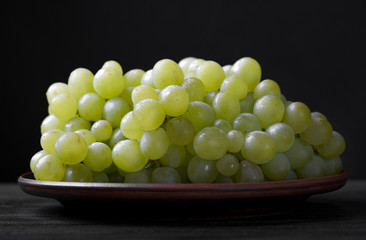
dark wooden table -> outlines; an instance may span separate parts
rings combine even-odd
[[[366,181],[349,180],[343,188],[337,191],[313,196],[295,210],[289,213],[282,215],[234,220],[184,221],[177,221],[157,220],[153,221],[124,219],[123,212],[110,212],[106,214],[94,214],[92,210],[83,214],[66,210],[56,200],[36,197],[23,193],[16,183],[0,184],[0,239],[91,239],[235,239],[352,239],[366,239]]]

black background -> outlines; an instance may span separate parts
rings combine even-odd
[[[49,85],[55,82],[66,82],[71,71],[79,67],[86,67],[95,73],[106,60],[114,59],[121,64],[125,72],[133,68],[150,69],[159,59],[168,58],[178,61],[188,55],[216,61],[222,65],[231,64],[241,57],[249,56],[255,58],[262,66],[262,79],[270,78],[278,82],[284,95],[290,100],[305,102],[312,111],[320,111],[326,115],[336,130],[344,135],[347,143],[346,151],[342,156],[344,167],[352,178],[365,178],[366,159],[365,154],[365,64],[365,16],[366,10],[365,1],[172,1],[137,1],[10,1],[3,6],[1,40],[2,69],[1,84],[2,134],[0,176],[0,181],[15,181],[20,174],[29,170],[29,161],[33,154],[40,150],[40,123],[47,114],[47,102],[45,94]]]

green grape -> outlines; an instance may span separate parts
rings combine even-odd
[[[92,170],[92,182],[107,183],[109,182],[109,180],[108,176],[104,171],[100,172],[93,172]]]
[[[298,180],[298,177],[295,171],[294,170],[290,170],[289,174],[288,175],[284,180]]]
[[[75,133],[79,134],[85,141],[87,145],[88,146],[93,143],[97,141],[95,135],[89,130],[84,129],[80,129],[80,130],[75,131]]]
[[[121,66],[118,62],[113,60],[108,60],[110,61],[106,61],[103,65],[102,68],[113,68],[115,69],[122,74],[123,74],[123,70]]]
[[[152,183],[169,183],[173,184],[176,183],[180,183],[181,181],[180,177],[178,173],[174,168],[168,167],[157,167],[152,173]]]
[[[289,101],[287,101],[285,96],[282,94],[281,94],[280,98],[285,107],[286,110],[287,106],[287,102]]]
[[[119,97],[114,98],[110,99],[105,103],[103,110],[103,119],[108,121],[112,126],[114,128],[115,128],[119,127],[122,119],[126,114],[132,110],[128,102],[123,99]]]
[[[323,114],[319,112],[311,112],[311,118],[315,118],[313,119],[317,118],[321,118],[325,120],[327,120],[326,116]]]
[[[206,103],[211,106],[212,106],[212,104],[216,96],[219,92],[220,91],[209,91],[211,92],[207,92],[204,98],[204,103]]]
[[[241,154],[242,154],[244,158],[253,163],[258,164],[263,164],[267,162],[272,159],[276,152],[276,144],[272,137],[268,134],[264,132],[260,131],[255,131],[248,133],[245,137],[245,139],[244,144],[241,150]]]
[[[193,145],[195,153],[201,158],[209,160],[216,160],[224,156],[228,149],[228,143],[226,138],[226,134],[220,129],[216,127],[207,127],[204,128],[196,134],[193,141]]]
[[[170,119],[166,124],[165,128],[168,135],[172,143],[181,146],[187,145],[188,143],[192,142],[195,135],[195,130],[194,125],[186,118],[181,116],[179,117],[175,117]]]
[[[237,74],[233,74],[225,78],[225,79],[221,85],[220,90],[222,92],[227,92],[229,93],[237,99],[240,100],[244,99],[247,95],[248,91],[248,86],[245,80],[242,76]]]
[[[253,163],[243,160],[239,162],[239,167],[238,171],[234,177],[236,182],[240,183],[247,182],[263,182],[264,180],[264,175],[260,167],[257,165]]]
[[[333,131],[330,140],[325,143],[320,145],[316,145],[315,148],[320,156],[326,159],[330,159],[335,158],[339,156],[344,152],[345,148],[345,141],[343,137],[339,132]]]
[[[196,77],[196,72],[198,68],[201,64],[205,62],[205,60],[201,59],[194,59],[189,65],[187,69],[187,71],[185,75],[186,78]]]
[[[333,129],[331,124],[327,120],[320,118],[312,118],[309,127],[304,131],[300,133],[300,138],[304,140],[306,142],[312,145],[319,145],[324,144],[329,141],[332,137],[332,135]]]
[[[245,138],[241,131],[235,130],[230,130],[226,135],[226,136],[228,143],[228,152],[234,153],[239,152],[243,146]]]
[[[98,120],[92,125],[91,129],[91,133],[93,133],[96,138],[96,140],[100,142],[108,140],[112,135],[113,130],[112,126],[108,121],[104,120]]]
[[[152,75],[152,69],[151,69],[147,71],[146,71],[142,77],[140,81],[140,84],[143,85],[149,86],[153,88],[157,88],[156,87],[153,80]]]
[[[48,181],[61,181],[64,177],[65,170],[66,168],[62,161],[57,157],[55,155],[49,154],[50,155],[46,155],[39,159],[34,167],[34,171],[33,171],[35,179],[37,180]]]
[[[193,141],[189,143],[186,145],[186,148],[187,152],[191,154],[192,155],[196,155],[193,145]]]
[[[146,72],[140,69],[133,69],[124,74],[125,83],[125,87],[135,87],[140,85],[141,79],[142,77],[145,73]]]
[[[184,147],[185,146],[179,146],[171,143],[166,153],[163,157],[161,157],[160,161],[163,166],[172,167],[172,168],[176,168],[182,165],[185,160],[186,156],[186,151]]]
[[[56,129],[63,131],[64,131],[65,123],[66,122],[59,119],[53,115],[49,115],[42,121],[41,126],[41,134],[44,134],[46,131]]]
[[[51,84],[46,93],[47,100],[50,105],[51,103],[53,98],[59,95],[60,94],[64,93],[66,94],[70,94],[70,92],[67,84],[61,82],[57,82],[52,84]]]
[[[253,131],[258,131],[262,130],[260,123],[256,116],[250,113],[242,113],[235,117],[235,118],[233,121],[233,129],[242,132],[244,136]]]
[[[222,67],[224,71],[226,77],[230,76],[231,75],[231,71],[232,65],[226,65]]]
[[[76,116],[77,110],[78,107],[77,102],[71,94],[67,93],[62,93],[52,98],[52,100],[50,104],[50,108],[53,114],[59,119],[65,121],[67,121],[71,119]]]
[[[72,132],[65,132],[58,138],[55,144],[55,148],[57,157],[59,157],[63,163],[73,165],[71,164],[76,164],[81,162],[85,157],[87,153],[87,145],[83,137],[82,138],[79,134]]]
[[[193,78],[188,78],[183,81],[181,85],[187,92],[189,96],[189,101],[203,101],[204,98],[206,94],[205,87],[202,82],[202,81],[196,78],[192,77]]]
[[[35,153],[32,157],[30,161],[30,168],[33,173],[34,173],[34,170],[35,166],[39,160],[43,157],[47,155],[46,151],[42,150],[38,151],[36,154]]]
[[[133,139],[139,139],[141,138],[144,131],[136,122],[133,117],[132,112],[132,111],[128,113],[122,118],[122,120],[120,126],[122,133],[126,138]]]
[[[148,161],[148,158],[143,155],[140,148],[140,144],[138,141],[134,140],[122,140],[115,145],[112,151],[112,158],[114,163],[118,168],[123,170],[127,172],[136,172],[144,168]]]
[[[114,129],[111,137],[109,141],[109,145],[112,150],[113,148],[119,141],[123,140],[127,139],[126,138],[123,134],[120,128],[115,128],[117,129]]]
[[[313,150],[311,146],[302,140],[298,138],[295,138],[295,140],[292,146],[285,152],[284,153],[288,158],[290,162],[291,166],[291,169],[296,169],[304,167],[311,158],[313,155]]]
[[[110,148],[105,144],[101,142],[94,142],[88,146],[88,151],[83,163],[93,171],[102,171],[110,166],[112,162],[112,152]]]
[[[282,120],[284,113],[284,106],[281,100],[278,98],[274,96],[270,95],[266,95],[257,100],[254,106],[253,113],[258,119],[261,124],[261,126],[265,129],[274,123],[279,122]]]
[[[193,183],[210,183],[214,182],[218,174],[218,172],[216,168],[216,162],[214,161],[206,160],[201,158],[197,156],[195,156],[189,161],[187,169],[187,173],[189,180]]]
[[[189,65],[197,58],[191,57],[187,57],[182,59],[181,59],[178,64],[182,70],[184,74],[186,74],[188,70]]]
[[[166,87],[162,90],[161,91],[159,95],[159,102],[163,108],[164,112],[165,110],[166,115],[175,117],[181,115],[187,110],[189,102],[189,97],[187,92],[183,87],[175,85],[171,85]]]
[[[91,170],[85,165],[81,163],[80,163],[73,165],[69,165],[66,169],[64,177],[64,181],[67,182],[92,182],[93,178],[93,175]]]
[[[76,100],[79,100],[85,94],[90,92],[94,92],[93,84],[94,74],[89,70],[85,68],[78,68],[71,72],[71,73],[68,79],[68,87],[71,94]]]
[[[300,102],[293,102],[288,105],[284,114],[283,119],[282,121],[288,125],[292,128],[295,134],[301,133],[302,132],[306,130],[309,126],[311,122],[311,113],[309,108],[304,103]]]
[[[215,116],[215,112],[213,108],[209,105],[205,103],[198,101],[194,101],[189,103],[187,110],[182,116],[186,118],[190,121],[191,121],[194,126],[196,132],[200,131],[201,129],[205,127],[212,126],[216,119]]]
[[[162,128],[158,128],[158,129],[150,131],[146,131],[142,136],[140,142],[140,147],[142,152],[148,159],[155,160],[159,159],[162,157],[167,153],[169,146],[170,141],[168,135],[164,129]]]
[[[216,95],[216,96],[212,104],[213,108],[214,108],[217,120],[218,119],[223,119],[232,122],[235,117],[239,114],[240,114],[240,104],[238,100],[231,94],[228,92],[221,92]]]
[[[110,99],[116,97],[117,97],[121,94],[125,87],[125,80],[122,74],[116,68],[108,67],[104,67],[97,72],[94,77],[93,84],[94,89],[98,95],[106,99]]]
[[[159,95],[152,87],[144,85],[139,85],[141,86],[136,86],[133,90],[131,94],[131,98],[134,105],[135,105],[140,101],[146,99],[150,99],[159,100]]]
[[[118,172],[114,172],[114,173],[107,174],[108,176],[109,182],[116,183],[123,183],[124,181],[124,177],[119,174]]]
[[[290,163],[286,155],[282,153],[276,153],[274,157],[269,161],[268,162],[261,165],[262,170],[265,176],[270,179],[273,180],[283,180],[287,178],[289,174],[291,169],[290,167]]]
[[[238,171],[239,169],[239,162],[235,156],[231,154],[227,154],[222,157],[223,158],[218,159],[216,163],[216,167],[219,173],[223,175],[223,176],[230,177],[234,176]]]
[[[49,154],[56,154],[55,148],[55,144],[57,140],[62,134],[63,132],[57,129],[53,129],[55,130],[50,130],[44,133],[41,137],[40,142],[43,149],[44,150]]]
[[[64,129],[66,132],[70,132],[82,129],[90,130],[91,129],[91,125],[90,122],[80,117],[77,116],[66,122]]]
[[[293,144],[295,140],[295,135],[291,127],[288,125],[284,123],[276,123],[271,125],[266,129],[266,133],[267,133],[273,138],[276,143],[277,148],[277,152],[284,152],[288,150]]]
[[[233,183],[233,181],[232,177],[226,177],[220,174],[219,173],[214,182],[217,183]]]
[[[236,61],[233,65],[231,69],[231,74],[238,74],[242,76],[245,80],[247,82],[248,88],[248,92],[252,92],[260,81],[261,77],[261,68],[258,62],[252,58],[248,57],[244,57]]]
[[[157,88],[161,90],[170,85],[179,85],[183,82],[184,78],[184,76],[183,72],[177,63],[172,60],[168,59],[163,59],[159,61],[154,65],[152,75],[154,83],[156,87]]]
[[[253,93],[248,93],[246,97],[245,98],[240,100],[241,113],[253,113],[254,103],[255,105],[256,100],[254,98]]]
[[[270,79],[266,79],[266,80],[261,81],[255,88],[253,92],[253,96],[255,99],[259,99],[266,95],[272,95],[277,97],[281,99],[281,91],[279,85],[274,81]]]
[[[132,113],[133,117],[136,122],[143,130],[148,131],[156,129],[161,126],[165,119],[165,113],[163,108],[161,104],[157,101],[153,99],[146,99],[142,100],[136,104]]]
[[[227,121],[223,119],[218,119],[214,122],[213,126],[218,128],[225,132],[227,134],[230,130],[231,132],[232,128],[231,124]]]
[[[221,66],[217,63],[213,61],[206,61],[199,65],[199,66],[196,71],[195,76],[202,81],[203,85],[205,86],[206,92],[218,90],[220,87],[225,78],[225,74]]]
[[[343,168],[342,166],[342,162],[340,157],[337,157],[333,158],[324,160],[325,164],[326,176],[336,175],[342,172]]]
[[[135,87],[127,87],[129,88],[125,88],[123,92],[121,93],[120,97],[125,100],[125,101],[129,103],[130,106],[133,106],[132,97],[131,99],[132,91],[133,91]]]
[[[151,181],[151,175],[146,169],[142,169],[142,170],[135,172],[131,172],[126,174],[124,181],[126,183],[150,183]]]
[[[321,157],[317,155],[313,155],[311,159],[307,163],[304,167],[296,169],[296,172],[300,179],[301,178],[310,178],[321,177],[326,176],[326,166],[324,161]]]
[[[97,94],[95,93],[87,93],[80,98],[78,102],[78,107],[79,115],[84,119],[88,121],[98,121],[98,120],[102,119],[103,113],[103,109],[105,104],[105,100]]]

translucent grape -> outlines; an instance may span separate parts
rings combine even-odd
[[[176,168],[182,165],[182,164],[185,160],[186,156],[186,151],[184,147],[185,146],[179,146],[171,143],[166,153],[162,158],[161,156],[160,162],[161,162],[163,166],[167,166],[169,167]]]
[[[290,162],[291,166],[291,169],[295,169],[304,167],[311,158],[313,155],[313,150],[311,146],[302,140],[297,138],[295,138],[295,140],[293,144],[288,151],[284,152],[284,153],[288,158]]]
[[[152,173],[152,183],[171,183],[171,184],[175,183],[179,183],[181,182],[180,177],[178,173],[174,168],[168,167],[157,167]]]
[[[41,126],[41,134],[42,134],[49,130],[56,129],[63,131],[64,131],[65,123],[66,122],[59,119],[53,115],[49,115],[42,121]]]
[[[44,150],[49,154],[56,154],[55,148],[55,144],[57,140],[62,134],[63,132],[59,130],[55,129],[54,130],[50,130],[42,134],[40,142],[43,149]]]
[[[65,172],[64,179],[65,182],[92,182],[93,176],[92,172],[88,167],[81,163],[79,163],[77,164],[68,166]]]
[[[248,86],[245,80],[242,76],[237,74],[233,74],[225,78],[225,79],[221,85],[220,90],[222,92],[227,92],[233,96],[237,99],[240,100],[244,99],[247,95],[248,91]]]
[[[114,129],[111,137],[109,141],[109,145],[112,150],[113,148],[119,141],[123,140],[127,139],[126,138],[123,134],[120,128],[115,128],[117,129]]]
[[[233,121],[233,129],[236,130],[240,131],[242,132],[244,136],[249,133],[253,131],[258,131],[262,130],[261,125],[259,121],[256,116],[250,113],[242,113],[235,117],[235,118]]]
[[[279,122],[282,120],[284,113],[284,106],[281,100],[278,98],[274,96],[270,95],[266,95],[257,100],[254,106],[253,110],[253,114],[256,116],[264,129],[268,127],[274,123]]]
[[[261,77],[261,68],[258,62],[252,58],[248,57],[244,57],[236,61],[233,65],[231,69],[231,74],[238,74],[242,76],[245,80],[248,86],[248,92],[252,92],[260,81]]]
[[[216,167],[219,173],[223,175],[223,176],[230,177],[235,175],[239,169],[239,162],[235,156],[231,154],[227,154],[222,157],[223,158],[218,159],[216,163]]]
[[[236,182],[240,183],[247,182],[263,182],[264,180],[264,175],[260,167],[257,165],[253,163],[243,160],[239,162],[239,169],[235,176],[234,177]]]
[[[109,68],[103,68],[101,69],[95,74],[93,82],[93,86],[97,94],[102,97],[106,99],[110,99],[116,97],[117,97],[121,94],[125,87],[125,81],[121,73],[115,68],[107,67]]]
[[[90,121],[98,121],[98,120],[102,119],[103,113],[103,109],[105,104],[105,100],[97,94],[95,93],[87,93],[80,98],[78,102],[78,111],[80,116],[84,119]]]
[[[284,114],[283,118],[283,122],[290,126],[293,130],[295,134],[301,133],[302,132],[307,129],[311,122],[311,114],[310,110],[304,103],[300,102],[293,102],[288,105]]]
[[[67,84],[61,82],[58,82],[51,84],[46,93],[47,100],[50,105],[51,103],[53,98],[63,93],[70,94],[70,92]]]
[[[220,87],[222,83],[225,78],[225,74],[221,66],[217,63],[213,61],[206,61],[199,65],[199,66],[196,71],[195,76],[202,81],[203,85],[205,86],[206,92],[218,90]]]
[[[193,145],[195,153],[201,158],[209,160],[217,160],[225,155],[228,149],[228,143],[226,138],[226,134],[220,129],[215,127],[207,127],[204,128],[196,134],[193,141]]]
[[[92,172],[92,182],[107,183],[109,182],[109,179],[107,174],[103,171],[101,172]]]
[[[241,154],[242,154],[244,158],[253,163],[258,164],[263,164],[267,162],[272,159],[276,152],[276,144],[272,137],[266,133],[261,131],[255,131],[248,133],[245,137],[245,139],[244,144],[241,150]]]
[[[233,181],[232,177],[226,177],[220,174],[219,173],[214,182],[217,183],[233,183]]]
[[[186,118],[191,121],[194,126],[196,132],[200,131],[202,128],[210,126],[216,121],[215,112],[213,108],[207,104],[199,101],[194,101],[189,103],[187,110],[182,116]]]
[[[216,168],[216,162],[214,161],[206,160],[201,158],[197,156],[195,156],[189,161],[187,169],[187,173],[189,180],[193,183],[213,183],[216,178],[218,174],[218,172]]]
[[[291,127],[284,123],[276,123],[271,125],[266,129],[266,133],[268,133],[274,140],[276,142],[277,152],[284,152],[288,150],[291,147],[295,140],[295,135]]]
[[[192,142],[195,135],[195,130],[194,126],[187,118],[183,117],[174,117],[176,118],[171,118],[166,124],[166,131],[172,143],[182,146],[186,145],[191,142]]]
[[[177,63],[172,60],[168,59],[164,59],[159,61],[154,65],[152,74],[153,76],[153,80],[156,87],[156,88],[160,89],[164,89],[166,87],[170,85],[179,85],[183,82],[184,78],[184,76],[183,72]]]
[[[60,158],[63,163],[68,164],[76,164],[81,162],[85,157],[87,153],[87,145],[83,137],[82,138],[79,134],[72,132],[65,132],[58,138],[55,144],[55,148],[57,157]]]
[[[146,169],[142,169],[142,170],[135,172],[131,172],[126,174],[124,181],[126,183],[150,183],[151,181],[151,175]]]
[[[228,143],[228,152],[234,153],[239,152],[243,146],[245,138],[241,131],[234,130],[230,130],[226,135],[226,136]]]
[[[211,92],[207,92],[204,98],[204,102],[211,106],[212,106],[212,104],[216,96],[219,92],[220,91],[209,91]]]
[[[323,114],[319,112],[311,112],[311,118],[315,118],[313,119],[317,118],[321,118],[327,120],[326,116]]]
[[[82,129],[90,130],[91,129],[91,125],[90,122],[78,116],[73,118],[67,122],[66,123],[64,129],[66,132],[70,132],[75,131]]]
[[[196,72],[198,68],[201,64],[205,62],[205,60],[201,59],[194,59],[189,65],[187,71],[185,75],[186,78],[196,77]]]
[[[324,160],[326,173],[327,176],[336,175],[342,172],[343,168],[342,166],[342,162],[340,157],[337,157],[333,158]]]
[[[87,145],[88,146],[93,143],[97,141],[95,135],[88,130],[84,129],[80,129],[80,130],[75,131],[75,133],[79,134],[85,141]]]
[[[127,113],[122,119],[120,126],[122,133],[126,138],[133,139],[140,139],[144,131],[136,122],[133,117],[132,112],[131,110],[131,112]]]
[[[317,155],[313,155],[311,159],[307,163],[304,167],[296,169],[296,171],[297,175],[301,178],[310,178],[326,176],[326,166],[324,161],[321,157]]]
[[[213,126],[218,128],[222,130],[227,134],[228,132],[232,130],[232,128],[231,124],[227,121],[223,119],[218,119],[214,122]]]
[[[192,77],[193,78],[188,78],[183,81],[181,85],[187,92],[189,97],[189,101],[203,101],[204,98],[206,94],[205,87],[202,82],[202,81],[196,78]]]
[[[333,131],[330,140],[323,144],[315,146],[315,148],[320,156],[326,159],[330,159],[335,158],[339,156],[344,152],[345,148],[345,141],[343,137],[339,132]]]
[[[102,171],[110,166],[112,162],[112,152],[110,148],[105,144],[100,142],[94,142],[88,146],[88,151],[83,163],[92,170],[95,171]]]
[[[30,168],[33,173],[34,171],[35,166],[39,160],[43,157],[47,155],[47,152],[43,150],[38,151],[36,154],[35,153],[32,157],[30,161]]]
[[[273,180],[282,180],[288,177],[289,174],[291,169],[290,167],[290,163],[286,155],[282,153],[276,153],[274,157],[269,161],[268,162],[261,165],[262,170],[265,176],[270,179]]]
[[[135,87],[127,87],[129,88],[125,88],[123,92],[121,93],[120,97],[125,100],[125,101],[129,103],[130,106],[133,106],[132,97],[131,99],[132,91],[133,91]]]
[[[231,71],[232,65],[226,65],[222,67],[225,73],[226,78],[227,77],[231,75]]]
[[[165,155],[167,153],[169,146],[170,141],[168,136],[166,132],[163,128],[158,128],[158,129],[150,131],[146,131],[142,136],[140,142],[140,147],[143,154],[149,159],[150,159],[154,160],[159,159]]]
[[[156,87],[153,80],[152,75],[152,69],[151,69],[147,71],[146,71],[142,77],[140,81],[140,84],[143,85],[149,86],[153,88],[157,88]]]
[[[131,98],[134,105],[135,105],[140,101],[146,99],[153,99],[158,101],[159,99],[159,95],[152,87],[144,85],[141,85],[134,88],[131,94]]]
[[[281,91],[279,85],[274,81],[270,79],[266,79],[266,80],[261,81],[255,88],[253,92],[253,97],[256,99],[258,99],[266,95],[272,95],[277,97],[281,99]]]
[[[215,97],[214,102],[213,100],[212,107],[214,108],[217,120],[218,119],[223,119],[229,121],[227,122],[232,122],[235,117],[239,114],[240,114],[240,104],[238,100],[233,95],[228,92],[219,92]]]
[[[108,121],[104,120],[98,120],[92,125],[91,129],[91,133],[93,133],[96,138],[96,140],[100,142],[108,140],[112,135],[113,129],[111,125]]]
[[[158,128],[164,122],[165,118],[165,113],[163,108],[159,102],[153,99],[145,99],[143,100],[142,100],[136,104],[132,113],[133,117],[136,122],[140,127],[141,128],[147,131],[153,130]]]
[[[240,100],[241,113],[253,113],[253,111],[254,105],[256,101],[253,96],[253,93],[248,93],[246,97],[245,98]]]
[[[166,87],[160,92],[159,97],[159,102],[161,105],[166,115],[175,117],[181,115],[187,110],[189,102],[189,97],[187,92],[183,87],[176,85],[171,85]]]
[[[118,62],[113,60],[108,60],[110,61],[106,61],[103,65],[102,68],[113,68],[115,69],[122,74],[123,74],[123,70],[121,66]]]
[[[71,94],[76,100],[79,100],[85,94],[90,92],[94,92],[93,84],[94,74],[89,70],[85,68],[78,68],[71,72],[71,73],[68,79],[68,87]]]
[[[71,94],[67,93],[62,93],[52,98],[50,105],[51,110],[54,115],[59,119],[64,121],[68,121],[69,120],[76,116],[77,111],[78,107],[77,102],[73,96]]]
[[[191,57],[187,57],[182,59],[181,59],[178,64],[182,70],[184,74],[186,74],[188,70],[189,65],[197,58]]]
[[[140,85],[141,80],[142,76],[146,73],[143,70],[139,69],[133,69],[124,74],[125,84],[125,88],[131,87],[135,87]]]
[[[105,104],[103,108],[103,119],[107,121],[111,124],[113,128],[115,128],[119,127],[122,119],[126,114],[132,110],[128,102],[123,99],[119,97],[109,99]]]
[[[39,159],[36,164],[33,172],[36,180],[49,181],[61,181],[64,177],[65,170],[65,166],[61,160],[57,157],[55,155],[49,154],[48,154]]]
[[[330,140],[332,136],[333,129],[331,124],[327,120],[320,118],[312,118],[309,127],[304,131],[300,133],[300,138],[304,140],[306,142],[313,145],[319,145],[324,144]]]
[[[143,155],[140,148],[140,144],[138,141],[134,140],[122,140],[115,145],[112,151],[112,158],[115,165],[119,168],[127,172],[136,172],[144,168],[148,161],[148,158]]]

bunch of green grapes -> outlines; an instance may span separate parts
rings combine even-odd
[[[169,59],[160,60],[150,70],[133,69],[124,74],[121,65],[113,60],[105,62],[95,74],[85,68],[78,68],[71,72],[67,83],[58,82],[51,85],[45,94],[49,105],[49,115],[42,121],[40,145],[42,149],[33,156],[30,162],[30,167],[36,179],[50,181],[152,183],[226,183],[288,180],[326,176],[338,174],[342,171],[342,162],[339,156],[345,151],[345,141],[341,134],[335,131],[326,117],[318,112],[311,112],[308,106],[301,102],[287,101],[278,83],[270,79],[261,80],[262,72],[259,62],[249,57],[241,58],[232,65],[222,66],[216,62],[192,57],[187,57],[177,63]]]

